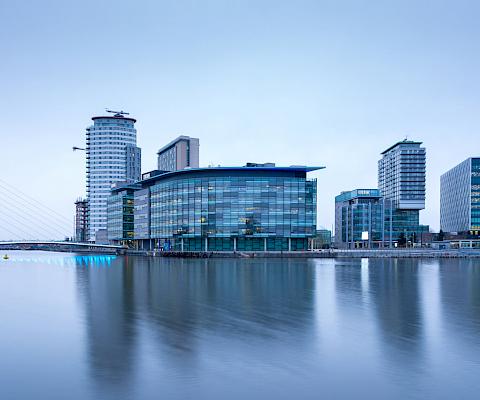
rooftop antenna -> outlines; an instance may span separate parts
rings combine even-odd
[[[129,113],[122,111],[124,110],[118,111],[111,110],[107,108],[104,110],[109,113],[113,113],[115,117],[123,117],[125,115],[129,115]]]

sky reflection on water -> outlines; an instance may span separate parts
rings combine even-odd
[[[231,398],[373,398],[424,399],[477,398],[480,385],[480,262],[469,260],[332,260],[328,259],[304,260],[218,260],[158,259],[104,256],[95,257],[26,252],[17,252],[0,266],[0,398],[72,398],[76,399]]]

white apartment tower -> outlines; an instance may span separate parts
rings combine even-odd
[[[426,149],[421,146],[421,142],[410,141],[406,140],[397,143],[390,147],[382,153],[382,157],[378,163],[378,184],[382,195],[385,199],[393,201],[395,208],[402,210],[421,210],[425,208],[426,182]]]
[[[131,183],[140,180],[141,170],[141,150],[136,145],[136,130],[134,126],[136,120],[125,116],[129,113],[110,111],[106,110],[113,115],[92,117],[94,124],[86,129],[86,172],[88,212],[88,241],[102,242],[106,240],[107,214],[107,199],[113,184],[119,182]]]

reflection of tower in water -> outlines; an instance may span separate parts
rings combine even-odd
[[[86,261],[80,259],[77,265],[77,286],[85,307],[85,321],[87,337],[88,357],[91,375],[102,383],[127,383],[132,371],[132,362],[135,344],[136,331],[135,327],[133,294],[133,269],[127,266],[124,258],[115,258],[109,266],[100,264],[93,258]]]
[[[411,355],[417,357],[420,349],[423,336],[422,309],[418,269],[419,261],[415,259],[371,259],[369,263],[369,279],[370,295],[376,309],[378,318],[378,325],[383,336],[385,345],[395,347],[398,351],[393,354],[390,349],[383,354]]]

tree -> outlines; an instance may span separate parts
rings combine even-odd
[[[414,232],[410,235],[409,240],[412,244],[413,245],[416,241],[416,236],[415,232]]]
[[[438,241],[443,241],[445,237],[445,234],[443,230],[441,228],[438,235]]]
[[[400,234],[398,240],[398,246],[401,247],[405,247],[407,241],[406,238],[405,234],[403,232],[401,233]]]

